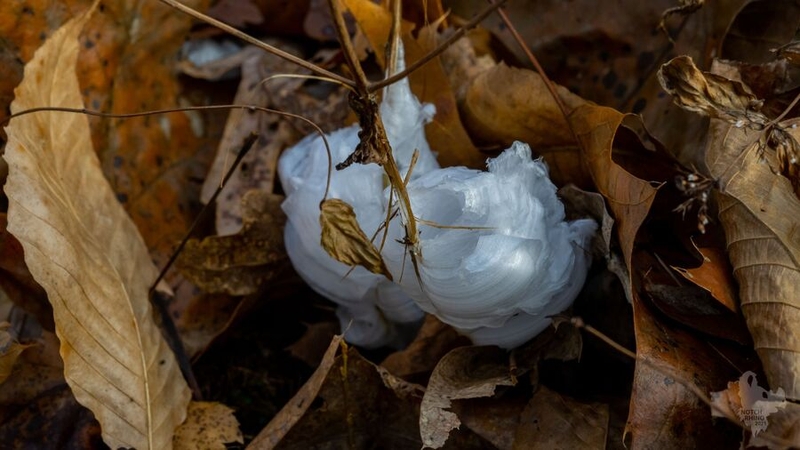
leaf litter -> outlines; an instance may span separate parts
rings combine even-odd
[[[691,14],[666,16],[666,34],[651,33],[673,2],[659,2],[621,11],[605,8],[591,32],[571,33],[582,13],[539,4],[534,15],[523,1],[516,16],[536,18],[539,22],[527,21],[523,33],[551,76],[570,89],[558,89],[572,113],[563,118],[536,73],[491,61],[491,55],[516,53],[507,32],[489,20],[490,32],[474,33],[411,77],[413,89],[424,100],[433,101],[444,114],[427,127],[431,136],[441,132],[441,163],[477,165],[498,146],[521,137],[534,143],[560,185],[570,181],[587,190],[599,192],[611,218],[593,210],[603,223],[606,237],[594,245],[602,262],[587,282],[607,295],[581,294],[572,311],[632,348],[624,332],[635,332],[637,359],[635,371],[616,354],[584,335],[581,346],[559,333],[560,346],[543,339],[543,348],[516,354],[494,368],[518,378],[516,385],[497,389],[487,398],[455,401],[445,410],[425,409],[421,385],[440,396],[460,383],[431,381],[447,353],[467,342],[429,315],[417,341],[396,353],[375,349],[361,355],[335,341],[321,362],[322,373],[309,381],[302,411],[295,409],[283,439],[273,443],[283,448],[301,448],[310,442],[355,448],[387,442],[421,446],[420,421],[449,428],[435,416],[455,414],[462,426],[443,445],[459,448],[523,448],[534,444],[564,445],[576,436],[583,444],[616,448],[626,441],[638,448],[654,443],[671,448],[701,445],[737,446],[743,435],[736,425],[710,420],[712,409],[696,392],[720,391],[747,370],[766,373],[757,380],[796,399],[797,368],[792,361],[791,281],[795,215],[789,213],[797,197],[792,163],[795,111],[773,124],[797,91],[783,76],[792,70],[765,59],[719,66],[714,76],[680,66],[691,81],[724,78],[723,87],[696,91],[688,104],[714,117],[710,125],[692,112],[681,113],[670,96],[659,95],[656,69],[672,55],[689,54],[705,69],[711,68],[708,50],[723,42],[723,53],[744,61],[765,53],[764,46],[746,46],[754,38],[741,2],[704,6]],[[294,350],[313,367],[335,321],[328,304],[300,284],[280,260],[265,284],[215,275],[244,298],[224,300],[183,285],[173,312],[194,311],[190,317],[217,316],[215,329],[201,344],[196,369],[207,372],[215,360],[230,374],[220,379],[251,380],[233,390],[218,381],[200,383],[213,400],[224,390],[243,392],[242,398],[229,397],[243,425],[245,443],[262,429],[241,417],[256,397],[287,398],[300,384],[285,381],[309,374],[288,364],[249,372],[245,347],[251,361],[279,356],[308,329],[307,342]],[[146,129],[140,136],[169,151],[176,145],[188,153],[172,154],[167,165],[189,162],[187,174],[203,172],[212,158],[187,156],[199,141],[180,134],[194,122],[173,115],[169,121],[173,139],[163,141],[164,121],[91,119],[94,141],[117,193],[136,199],[137,183],[153,180],[158,206],[144,201],[128,207],[157,260],[167,253],[180,233],[161,230],[184,230],[188,222],[165,219],[178,200],[187,214],[197,205],[198,185],[174,180],[166,191],[151,170],[160,155],[135,144],[125,148],[121,173],[103,148],[121,149],[119,142],[136,142],[123,127]],[[657,223],[685,200],[674,187],[676,175],[696,172],[715,182],[721,193],[708,200],[706,235],[727,236],[732,269],[726,267],[724,253],[701,246],[702,258],[688,237],[697,235],[695,202],[688,207],[685,224],[666,232]],[[423,6],[404,5],[406,44],[415,59],[448,34],[435,22],[445,10],[437,0]],[[41,406],[49,402],[63,413],[77,409],[66,388],[47,391],[40,386],[26,398],[35,400],[16,421],[7,419],[0,429],[8,437],[37,414],[52,418],[65,429],[97,431],[50,414]],[[288,79],[264,83],[282,87],[259,99],[321,115],[341,113],[343,100],[286,101],[315,82]],[[117,71],[79,72],[90,106],[109,105],[105,87],[121,73],[137,74],[135,67],[110,63]],[[770,428],[745,442],[772,446],[796,438],[790,433],[798,417],[791,405],[767,417]],[[258,129],[269,137],[266,171],[282,147],[297,137],[295,125],[259,118],[240,130]],[[287,32],[255,12],[276,3],[265,0],[214,13],[279,34]],[[718,333],[739,307],[746,317],[761,362],[741,335]],[[166,103],[176,98],[174,77],[160,72],[149,78]],[[175,36],[183,36],[187,21],[165,7],[158,16]],[[36,346],[23,351],[4,386],[17,386]],[[257,334],[247,331],[262,310],[283,315]],[[241,186],[227,203],[217,205],[217,215],[232,214],[235,232]],[[463,23],[472,2],[447,2],[456,11],[445,19],[447,24]],[[703,325],[686,312],[716,303],[720,312]],[[22,43],[23,60],[29,60],[39,42],[4,29],[4,33]],[[382,51],[377,29],[358,31],[378,58]],[[777,32],[768,35],[785,57],[792,58],[790,39]],[[115,112],[127,112],[156,107],[154,103],[135,104],[127,100],[112,104]],[[264,232],[280,235],[280,218],[260,222]],[[776,10],[766,8],[760,23],[783,23]],[[239,246],[241,262],[222,271],[248,266],[250,248]],[[21,273],[4,264],[0,278],[17,281]],[[546,359],[558,353],[582,356],[579,362]],[[12,297],[22,308],[34,310],[36,304],[17,294]],[[228,129],[257,115],[243,113],[230,119]],[[335,69],[338,57],[334,51],[321,63]],[[258,186],[269,195],[276,189],[268,179]],[[563,66],[553,48],[569,49]],[[110,136],[97,131],[102,123],[112,123]],[[467,361],[451,366],[456,372],[470,369]],[[114,4],[109,11],[122,17],[128,12]],[[643,113],[641,120],[613,109]],[[787,298],[782,307],[762,301]],[[376,15],[392,18],[385,9],[374,9]],[[204,256],[183,256],[190,265]],[[419,384],[414,386],[392,376],[390,372]],[[556,428],[565,422],[573,424],[569,432]],[[579,131],[576,143],[566,122]],[[358,26],[374,24],[355,15]],[[605,263],[621,275],[609,277]],[[260,417],[262,426],[277,409]],[[258,336],[243,342],[233,335]],[[220,144],[220,155],[233,146]],[[219,255],[231,253],[225,243]],[[57,364],[48,373],[59,375]]]

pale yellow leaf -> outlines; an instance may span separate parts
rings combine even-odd
[[[189,404],[187,420],[177,429],[174,438],[174,450],[213,450],[217,449],[224,450],[228,447],[224,444],[244,443],[243,435],[239,428],[239,424],[233,413],[232,409],[220,403],[212,402],[193,402]]]
[[[111,448],[134,447],[140,450],[171,448],[174,429],[184,420],[190,393],[171,352],[153,321],[147,290],[157,273],[138,230],[118,202],[102,172],[92,146],[87,117],[80,114],[57,112],[40,112],[13,119],[6,129],[9,138],[4,157],[10,167],[5,191],[9,199],[8,229],[23,245],[27,264],[36,280],[44,287],[53,306],[57,334],[61,342],[60,352],[65,364],[65,377],[77,400],[92,411],[101,424],[103,439]],[[83,104],[75,71],[79,47],[78,36],[90,12],[70,21],[52,35],[26,65],[23,81],[15,91],[12,112],[43,106],[82,108]]]
[[[392,277],[385,264],[378,250],[359,226],[352,206],[339,199],[327,199],[321,203],[320,223],[322,228],[321,245],[330,256],[338,261],[351,266],[359,265],[376,274],[384,274],[390,281]]]

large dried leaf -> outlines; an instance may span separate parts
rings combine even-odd
[[[583,105],[571,112],[569,119],[581,144],[583,152],[582,157],[589,170],[597,190],[607,201],[616,223],[619,240],[626,265],[630,270],[633,244],[637,231],[647,215],[654,200],[657,189],[647,181],[636,177],[612,160],[616,136],[626,119],[636,120],[635,116],[623,114],[613,109],[591,105]]]
[[[547,161],[552,177],[557,184],[574,183],[583,188],[590,188],[591,182],[580,159],[580,154],[565,117],[539,74],[529,70],[513,68],[501,63],[475,76],[463,93],[463,99],[459,99],[465,122],[471,133],[480,141],[508,144],[516,140],[521,140],[529,144]],[[558,85],[557,91],[569,112],[587,102]]]
[[[715,425],[711,420],[709,408],[690,390],[682,383],[692,383],[702,392],[709,392],[724,387],[728,379],[739,376],[738,369],[718,351],[718,344],[713,345],[682,327],[665,322],[636,294],[633,301],[637,357],[626,432],[632,434],[632,449],[658,448],[662,449],[709,448],[730,448],[738,443],[738,435],[732,425],[723,423]]]
[[[384,274],[389,280],[393,279],[378,250],[363,231],[358,223],[352,206],[339,199],[327,199],[321,203],[320,223],[322,228],[321,245],[330,256],[338,261],[351,266],[359,265],[376,274]]]
[[[785,389],[788,398],[800,398],[800,314],[800,201],[795,194],[791,181],[777,172],[780,165],[776,151],[762,144],[768,141],[758,126],[740,126],[732,117],[746,118],[744,125],[751,125],[752,111],[750,102],[729,100],[739,98],[744,88],[740,83],[728,80],[717,83],[722,76],[698,72],[692,66],[680,65],[666,82],[672,84],[675,79],[686,80],[693,85],[718,84],[715,89],[695,92],[695,100],[686,100],[687,93],[683,90],[674,91],[680,104],[696,101],[720,110],[703,112],[717,118],[711,121],[705,157],[707,165],[720,190],[719,202],[720,220],[725,230],[729,255],[740,289],[741,307],[771,387]],[[776,124],[794,142],[800,137],[797,128],[792,127],[800,121],[793,119]],[[705,99],[701,95],[714,97]]]
[[[135,447],[139,449],[170,449],[174,428],[183,421],[190,394],[174,358],[153,320],[147,292],[157,273],[138,230],[118,202],[102,173],[92,146],[87,117],[76,114],[45,112],[14,119],[7,128],[9,139],[5,155],[10,171],[5,191],[9,198],[9,229],[24,246],[26,261],[33,275],[46,290],[52,304],[65,367],[65,376],[78,401],[92,410],[103,428],[103,439],[112,447]],[[83,104],[75,71],[79,47],[78,36],[89,15],[83,15],[58,30],[35,55],[25,69],[25,79],[17,89],[12,111],[44,106],[82,108]]]

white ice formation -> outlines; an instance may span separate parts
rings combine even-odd
[[[494,344],[506,348],[518,346],[544,330],[550,323],[546,316],[559,313],[569,307],[582,288],[590,261],[587,249],[596,227],[594,220],[565,221],[565,212],[542,160],[532,160],[530,146],[516,141],[509,149],[488,162],[488,172],[452,167],[429,172],[409,183],[408,190],[415,216],[421,219],[419,254],[416,258],[419,278],[404,248],[398,244],[386,248],[384,258],[394,277],[422,309],[469,336],[477,344]],[[401,239],[403,231],[398,220],[392,220],[389,237]]]
[[[519,142],[488,163],[488,173],[459,167],[440,169],[424,136],[424,126],[434,114],[432,105],[421,105],[411,92],[406,79],[388,87],[380,109],[397,164],[405,174],[415,148],[420,152],[408,189],[415,216],[421,219],[417,264],[419,280],[407,248],[399,242],[404,236],[399,216],[392,220],[383,254],[395,282],[357,266],[351,273],[349,267],[331,258],[320,246],[319,204],[323,197],[329,161],[321,138],[312,134],[284,153],[279,162],[279,175],[287,197],[282,207],[288,216],[285,234],[286,249],[296,270],[313,289],[340,305],[337,312],[349,342],[367,347],[404,346],[427,311],[482,344],[495,344],[509,349],[525,342],[549,326],[548,315],[559,313],[570,305],[583,285],[590,260],[586,250],[597,225],[591,220],[565,221],[564,210],[542,160],[532,160],[530,147]],[[354,207],[359,224],[368,236],[376,231],[386,216],[388,196],[381,167],[374,165],[354,164],[341,171],[333,170],[329,197],[342,199]],[[334,165],[346,159],[358,143],[358,125],[335,131],[328,136]]]
[[[351,272],[349,267],[331,258],[320,245],[319,203],[323,198],[328,167],[328,159],[322,139],[313,133],[285,152],[279,160],[278,172],[287,198],[282,206],[288,218],[285,230],[285,243],[289,257],[300,276],[315,290],[338,304],[337,314],[349,342],[367,347],[387,345],[398,347],[404,345],[415,331],[424,314],[402,290],[400,286],[361,267],[357,267]],[[422,105],[411,92],[405,79],[386,89],[380,109],[395,158],[402,174],[406,173],[415,148],[421,152],[411,174],[416,177],[439,167],[424,135],[424,125],[431,120],[436,109],[431,105]],[[384,171],[376,164],[353,164],[340,171],[333,169],[329,197],[344,200],[353,207],[362,230],[370,237],[386,217],[387,199],[384,195]],[[359,143],[357,124],[327,135],[334,165],[345,160]]]

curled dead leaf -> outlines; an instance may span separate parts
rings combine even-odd
[[[392,276],[385,264],[379,251],[366,235],[358,223],[352,206],[339,199],[325,199],[320,206],[320,223],[322,228],[321,245],[330,256],[338,261],[351,266],[359,265],[374,273],[384,275],[391,281]]]
[[[104,441],[113,448],[171,449],[174,429],[184,420],[190,393],[174,357],[155,324],[147,291],[158,272],[134,223],[120,204],[102,172],[92,144],[88,119],[85,115],[50,112],[15,117],[6,128],[9,138],[4,157],[10,166],[5,192],[9,198],[8,229],[23,245],[26,262],[36,280],[44,287],[52,304],[57,334],[60,338],[65,377],[77,400],[92,411],[101,425]],[[25,67],[25,75],[11,107],[13,112],[38,107],[84,108],[75,69],[80,45],[78,36],[98,2],[89,11],[68,22],[49,38]]]
[[[700,71],[695,65],[691,58],[687,56],[678,56],[665,64],[658,70],[658,79],[664,89],[673,96],[676,104],[684,109],[696,112],[700,114],[724,120],[739,127],[746,126],[756,129],[760,129],[768,122],[768,118],[759,111],[763,103],[742,83],[714,74]]]

